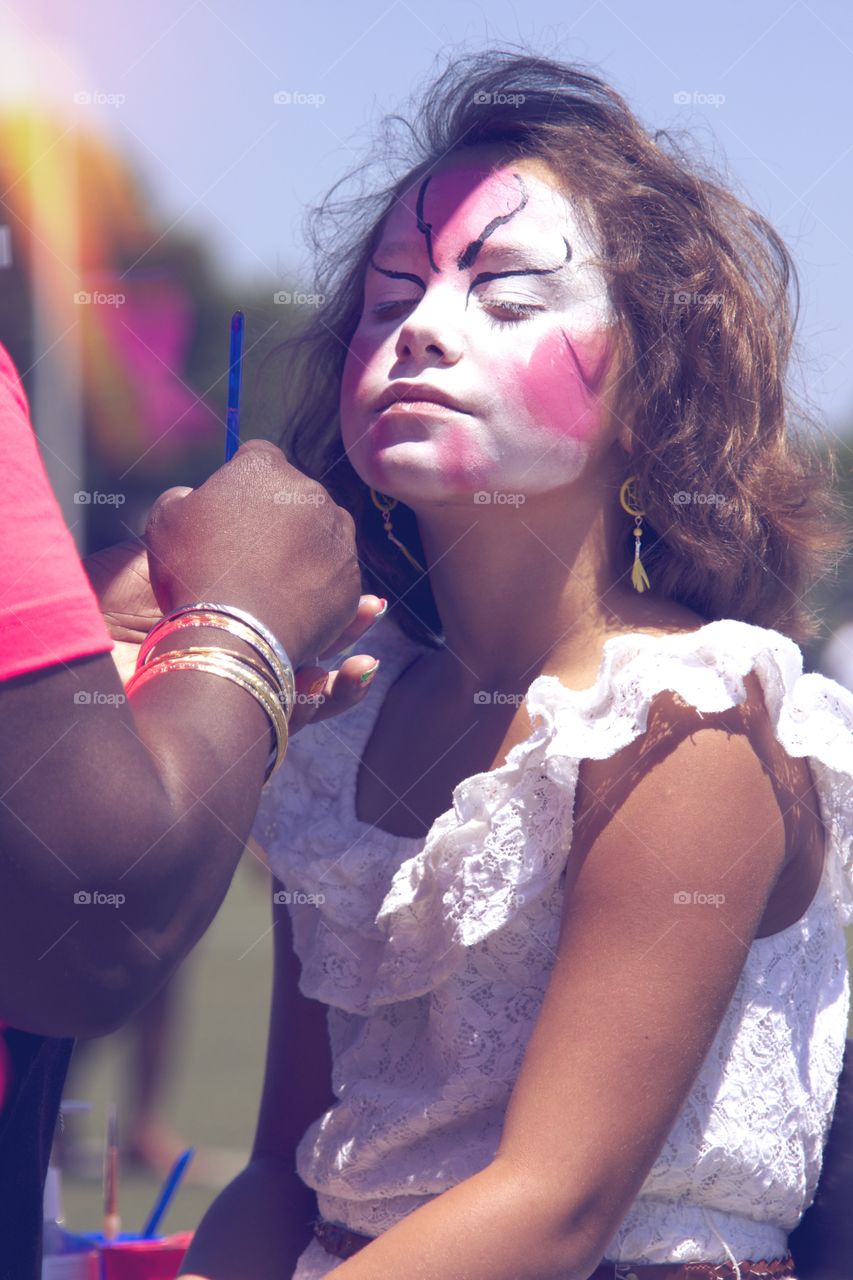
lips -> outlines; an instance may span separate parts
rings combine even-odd
[[[400,403],[425,402],[439,405],[458,412],[467,412],[461,404],[452,397],[436,388],[423,384],[405,383],[399,383],[385,391],[375,405],[376,412],[380,412],[393,405]]]

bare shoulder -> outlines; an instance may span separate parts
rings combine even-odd
[[[753,789],[760,786],[768,801],[763,811],[742,792],[743,819],[758,824],[766,823],[772,809],[783,815],[793,799],[804,797],[814,786],[805,761],[790,759],[775,736],[759,677],[753,669],[744,676],[744,699],[716,713],[702,712],[673,690],[663,689],[649,703],[645,731],[613,755],[601,760],[583,759],[579,771],[575,829],[576,837],[582,840],[585,823],[598,827],[646,776],[655,774],[654,788],[662,788],[662,799],[671,791],[701,793],[703,770],[741,771]],[[665,637],[691,634],[706,624],[704,619],[677,605],[671,612],[664,610],[641,626],[631,626],[613,634],[640,634]],[[733,793],[732,804],[739,802]]]

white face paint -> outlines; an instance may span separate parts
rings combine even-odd
[[[518,161],[492,170],[484,160],[455,158],[409,191],[388,216],[365,280],[364,309],[346,358],[341,391],[341,434],[351,462],[363,481],[412,505],[485,491],[540,493],[577,480],[596,444],[603,418],[601,393],[613,352],[611,328],[616,320],[602,271],[591,263],[594,249],[583,232],[573,205],[559,190]],[[399,393],[401,382],[416,383],[452,398],[458,408],[420,402],[378,410],[381,398]]]

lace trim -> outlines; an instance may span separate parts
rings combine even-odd
[[[581,759],[610,757],[645,730],[651,701],[663,689],[673,690],[701,714],[729,708],[745,700],[744,675],[756,670],[776,737],[790,755],[810,758],[828,836],[824,870],[831,899],[845,925],[853,918],[853,694],[824,676],[802,674],[802,657],[795,643],[777,632],[734,620],[717,620],[685,635],[656,636],[633,633],[606,641],[596,684],[576,692],[548,674],[533,681],[525,699],[534,729],[495,770],[473,775],[454,788],[452,807],[438,817],[425,838],[399,837],[359,821],[355,814],[355,790],[360,758],[387,689],[418,648],[389,623],[377,647],[385,690],[375,689],[369,715],[348,714],[302,734],[325,728],[328,735],[322,751],[307,741],[302,770],[282,771],[281,809],[299,820],[299,849],[284,848],[277,829],[262,829],[275,871],[292,888],[324,896],[318,913],[354,956],[369,942],[372,957],[357,980],[344,956],[338,961],[345,971],[334,1002],[356,1011],[434,990],[462,960],[464,951],[505,926],[556,884],[570,851],[574,794]],[[304,943],[313,943],[319,926],[303,921],[294,927]],[[806,914],[790,928],[804,925],[821,891]],[[755,941],[772,945],[779,933]]]

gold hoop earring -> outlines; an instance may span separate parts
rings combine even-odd
[[[622,507],[628,514],[634,517],[634,526],[633,534],[635,541],[635,551],[631,576],[632,585],[640,593],[651,586],[645,569],[640,558],[640,552],[642,536],[642,519],[645,513],[628,503],[628,493],[632,482],[636,480],[637,476],[631,476],[622,483],[619,492],[619,500]]]
[[[426,571],[412,555],[405,546],[393,533],[390,513],[396,507],[398,500],[394,498],[379,494],[374,488],[370,488],[371,499],[376,507],[381,512],[386,535],[390,541],[400,549],[411,564],[424,575]],[[385,501],[380,501],[381,497]]]

